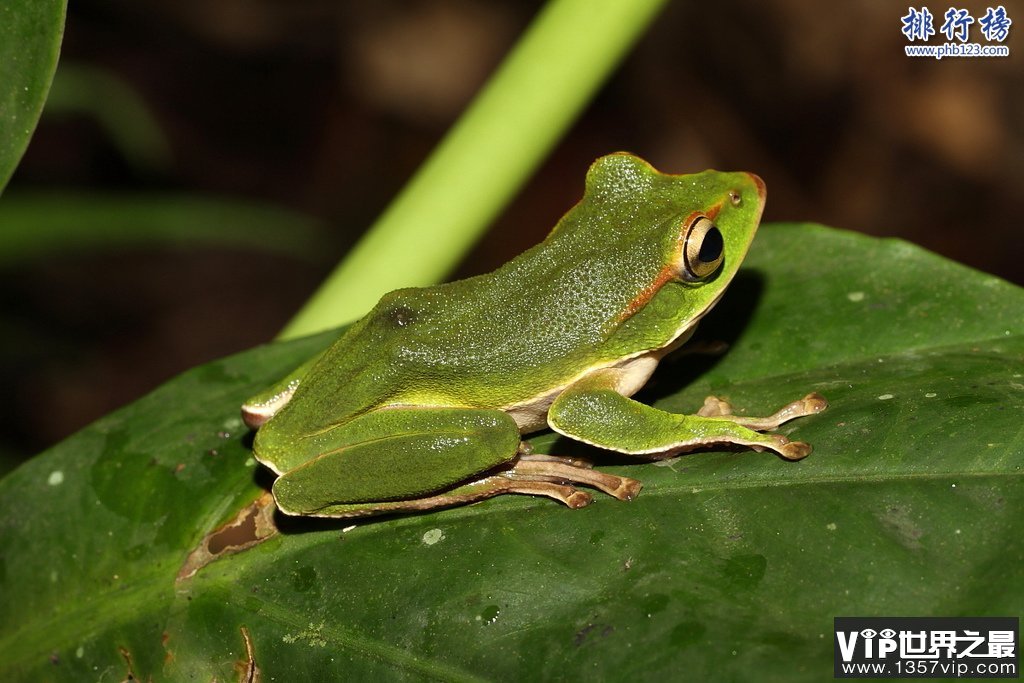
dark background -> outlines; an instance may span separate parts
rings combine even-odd
[[[70,5],[60,68],[93,66],[121,80],[146,104],[166,141],[169,154],[162,163],[139,163],[114,142],[110,129],[88,113],[46,113],[6,194],[88,192],[195,194],[271,203],[317,218],[325,225],[323,249],[306,257],[248,248],[145,248],[66,251],[0,268],[0,308],[5,352],[0,362],[3,402],[0,420],[0,455],[10,463],[38,451],[193,365],[270,340],[417,168],[540,7],[540,3],[509,0],[438,0],[358,2],[351,0],[114,0]],[[486,272],[539,240],[579,197],[586,167],[597,156],[622,149],[638,153],[663,171],[681,173],[710,167],[758,172],[770,187],[765,221],[812,220],[874,235],[899,237],[1018,283],[1024,282],[1020,217],[1024,211],[1024,71],[1021,59],[1024,6],[1003,2],[1011,20],[1009,58],[907,59],[900,27],[908,5],[891,2],[732,1],[711,3],[675,0],[665,10],[573,128],[456,275]],[[978,18],[989,4],[958,3]],[[929,5],[939,29],[947,6]]]

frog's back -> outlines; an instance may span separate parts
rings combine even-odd
[[[425,288],[399,290],[386,295],[365,319],[351,343],[396,369],[397,392],[418,402],[435,395],[477,404],[512,404],[571,379],[596,363],[609,362],[642,349],[609,348],[608,340],[619,324],[633,312],[633,306],[663,279],[667,253],[677,249],[679,219],[681,210],[667,183],[656,192],[618,193],[594,191],[589,180],[586,198],[570,211],[546,240],[491,273],[456,282]]]

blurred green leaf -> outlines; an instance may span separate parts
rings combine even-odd
[[[48,92],[58,57],[63,31],[66,0],[5,0],[0,9],[0,193],[7,183],[26,147],[37,122]]]
[[[165,168],[171,158],[170,143],[147,104],[135,90],[112,71],[101,67],[63,62],[56,72],[46,105],[45,114],[49,119],[84,114],[94,119],[128,162],[139,168]]]
[[[429,514],[346,524],[278,518],[279,532],[248,550],[221,557],[180,582],[174,579],[199,541],[256,498],[269,480],[255,468],[237,411],[240,403],[329,341],[331,334],[263,347],[192,370],[31,461],[0,482],[0,672],[4,680],[202,680],[236,680],[248,663],[245,635],[264,680],[446,679],[457,680],[556,678],[822,681],[832,676],[831,619],[837,615],[1018,615],[1024,607],[1024,499],[1021,419],[1024,399],[1024,290],[910,246],[804,224],[763,227],[743,271],[698,335],[732,343],[726,355],[705,360],[686,355],[664,365],[644,398],[670,410],[693,410],[712,391],[757,414],[816,389],[832,401],[826,413],[789,423],[783,431],[816,446],[812,456],[796,464],[752,452],[699,452],[660,464],[615,464],[608,469],[643,479],[646,489],[630,504],[600,496],[591,507],[573,512],[541,498],[511,497]],[[571,445],[544,434],[535,443],[549,452],[567,452]],[[238,543],[261,526],[250,523],[233,541],[219,536],[213,546]]]
[[[99,195],[50,193],[8,195],[0,205],[0,267],[45,255],[128,246],[173,246],[190,247],[199,244],[238,247],[289,254],[316,261],[325,255],[325,231],[314,219],[279,207],[237,201],[185,195]]]

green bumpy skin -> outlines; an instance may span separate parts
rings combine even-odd
[[[639,491],[639,482],[594,471],[580,461],[529,454],[519,435],[549,426],[571,437],[621,452],[658,456],[712,443],[736,443],[774,450],[789,458],[806,456],[808,446],[756,431],[825,408],[816,394],[789,405],[771,418],[736,419],[721,401],[695,416],[674,416],[627,399],[644,383],[662,355],[686,339],[735,275],[756,231],[764,203],[765,185],[753,174],[709,171],[681,176],[662,174],[635,156],[618,153],[597,159],[588,171],[584,198],[563,217],[544,241],[491,273],[443,285],[390,292],[326,351],[242,406],[246,423],[257,429],[253,455],[279,475],[273,493],[285,513],[339,517],[444,507],[511,492],[551,496],[575,508],[590,500],[572,485],[579,482],[628,500]]]

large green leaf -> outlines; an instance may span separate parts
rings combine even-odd
[[[676,677],[721,680],[822,680],[831,676],[831,626],[834,615],[1018,615],[1024,607],[1024,538],[1021,417],[1024,398],[1024,291],[910,246],[809,225],[764,227],[744,271],[699,335],[733,345],[723,357],[683,357],[662,367],[645,398],[671,410],[693,410],[710,391],[758,414],[815,389],[832,401],[826,413],[789,423],[784,431],[815,445],[815,453],[797,464],[753,452],[704,452],[662,463],[609,466],[646,482],[642,494],[630,504],[603,497],[587,508],[573,512],[547,500],[511,496],[431,514],[359,522],[354,528],[325,521],[248,518],[233,537],[203,538],[256,499],[269,480],[254,466],[237,413],[240,402],[329,340],[326,336],[267,346],[195,369],[29,462],[1,482],[0,664],[4,680],[120,680],[130,672],[141,680],[230,680],[250,674],[248,651],[266,681],[391,678],[520,679],[527,677],[621,679]],[[221,550],[268,533],[266,541],[231,555]],[[543,435],[540,447],[563,453],[571,446]]]
[[[0,7],[0,192],[6,184],[23,153],[37,122],[47,95],[56,65],[63,32],[66,0],[5,0]]]
[[[156,246],[169,247],[219,246],[271,251],[316,260],[326,252],[325,232],[315,220],[299,213],[271,205],[239,200],[183,194],[105,194],[62,191],[57,192],[9,194],[0,205],[0,268],[56,254],[72,254],[118,248]]]

